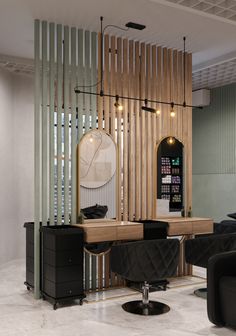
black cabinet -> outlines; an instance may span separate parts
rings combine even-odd
[[[80,299],[81,304],[84,297],[83,280],[83,230],[69,225],[60,225],[56,226],[45,226],[40,229],[42,237],[42,292],[43,298],[47,299],[54,304],[54,309],[56,309],[58,303],[69,300]]]
[[[32,222],[28,222],[23,224],[26,229],[26,277],[25,286],[26,284],[28,291],[30,288],[34,288],[34,223]]]

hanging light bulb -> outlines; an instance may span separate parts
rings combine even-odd
[[[171,110],[170,115],[173,119],[175,117],[174,104],[172,101],[171,106]]]
[[[169,145],[173,145],[175,142],[175,138],[171,136],[167,138],[167,142]]]
[[[116,95],[116,103],[115,101],[114,106],[120,111],[124,110],[123,109],[123,107],[119,102],[119,97],[120,96]]]
[[[156,115],[160,115],[161,111],[160,112],[160,108],[157,108],[155,112],[156,112]]]

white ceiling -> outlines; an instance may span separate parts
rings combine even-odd
[[[33,59],[33,31],[34,19],[46,20],[95,31],[100,31],[99,17],[104,15],[104,24],[113,24],[122,26],[129,21],[133,21],[146,25],[146,30],[140,31],[131,30],[126,33],[110,29],[110,33],[177,49],[183,49],[183,36],[187,36],[187,50],[193,53],[194,89],[207,85],[211,88],[211,79],[216,83],[215,76],[210,72],[217,73],[217,67],[224,63],[226,69],[229,61],[231,70],[226,72],[234,82],[236,77],[232,76],[236,57],[236,23],[235,19],[236,5],[236,0],[166,0],[79,0],[0,0],[0,54]],[[221,76],[216,85],[224,85],[228,78]],[[201,80],[205,73],[209,74],[209,81]]]

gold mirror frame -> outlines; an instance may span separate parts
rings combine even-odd
[[[173,135],[169,135],[167,136],[163,136],[156,144],[154,150],[153,170],[154,174],[154,178],[153,199],[153,219],[160,218],[168,218],[168,216],[158,216],[157,205],[157,186],[158,170],[157,163],[158,165],[157,155],[159,147],[163,141],[163,140],[171,138],[173,138],[179,141],[183,146],[183,204],[186,209],[187,205],[187,181],[186,174],[187,170],[186,165],[187,164],[186,159],[186,147],[183,141],[175,136]],[[177,216],[180,217],[182,216]]]

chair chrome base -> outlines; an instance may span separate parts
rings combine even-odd
[[[207,299],[207,288],[202,288],[195,290],[194,293],[197,297],[201,297],[202,298]]]
[[[165,313],[167,313],[170,309],[170,307],[160,302],[154,301],[149,301],[149,294],[150,286],[147,281],[145,281],[142,287],[142,301],[140,300],[127,302],[122,305],[122,308],[126,311],[130,313],[141,315],[147,315],[145,316],[152,315],[159,315]]]
[[[170,307],[167,305],[160,302],[154,301],[149,301],[149,303],[148,304],[144,304],[141,300],[136,300],[138,301],[133,301],[127,302],[122,305],[122,308],[126,311],[130,313],[148,316],[149,315],[158,315],[166,313],[170,310]]]

